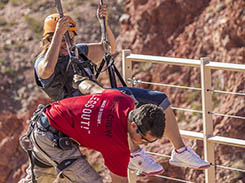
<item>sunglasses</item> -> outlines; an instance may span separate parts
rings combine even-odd
[[[136,132],[139,134],[140,134],[141,137],[143,142],[148,143],[152,143],[158,140],[158,139],[153,140],[151,141],[145,138],[145,137],[142,131],[138,125],[136,124],[138,128],[137,128]]]

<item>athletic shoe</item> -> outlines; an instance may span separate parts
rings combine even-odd
[[[130,161],[128,167],[129,169],[137,172],[137,174],[152,175],[160,174],[164,171],[163,167],[155,162],[145,153],[143,148],[141,148],[141,149],[133,153],[131,153],[130,157]]]
[[[198,155],[194,152],[192,150],[190,146],[186,146],[183,151],[179,152],[178,153],[175,149],[173,150],[172,151],[171,157],[169,161],[170,164],[176,166],[183,167],[187,167],[195,169],[205,169],[209,167],[210,167],[210,163],[201,159],[199,155]]]

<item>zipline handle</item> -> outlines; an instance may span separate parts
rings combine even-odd
[[[111,49],[110,51],[111,46],[109,40],[107,38],[107,33],[106,26],[105,17],[102,18],[101,30],[102,36],[102,40],[103,48],[105,53],[110,53]],[[100,5],[101,5],[105,4],[103,2],[103,0],[100,0]]]
[[[106,64],[109,75],[110,83],[112,88],[117,88],[117,83],[116,76],[118,77],[120,81],[123,86],[127,86],[120,74],[120,73],[117,69],[114,64],[114,60],[112,56],[111,55],[111,46],[109,41],[107,38],[107,33],[106,26],[105,17],[102,17],[101,29],[102,37],[102,43],[104,51],[104,57],[96,74],[96,78],[98,78],[98,77],[101,72],[104,65]],[[103,0],[100,0],[100,5],[103,5]]]
[[[69,57],[70,58],[66,68],[66,72],[67,72],[69,68],[72,61],[72,55],[70,47],[71,49],[73,46],[68,30],[67,31],[66,33],[65,31],[64,38],[65,36],[66,47]],[[58,12],[60,16],[60,18],[64,17],[63,9],[62,7],[61,0],[55,0],[56,7]],[[74,68],[73,69],[74,71]]]
[[[107,33],[105,23],[105,17],[103,17],[102,20],[101,31],[102,29],[102,35],[103,41],[106,41],[107,39]],[[104,0],[100,0],[100,5],[103,5],[104,4],[103,1]]]
[[[71,55],[69,47],[70,48],[73,46],[72,43],[68,30],[67,33],[66,31],[64,35],[65,39],[65,40],[67,47],[69,55],[70,57]],[[61,4],[61,0],[55,0],[56,7],[58,12],[60,16],[60,18],[64,17],[63,9]]]

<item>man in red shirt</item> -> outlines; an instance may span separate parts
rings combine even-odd
[[[210,167],[210,163],[206,161],[201,159],[200,156],[195,153],[190,146],[185,146],[179,131],[177,123],[173,111],[170,106],[171,103],[168,99],[167,95],[161,92],[139,88],[122,87],[117,89],[123,92],[132,97],[137,105],[135,106],[138,107],[147,103],[151,103],[156,105],[162,108],[164,112],[166,120],[164,122],[166,127],[164,132],[164,136],[168,138],[175,147],[172,151],[171,156],[169,163],[174,166],[185,167],[201,170],[206,169]],[[128,167],[130,170],[137,171],[144,174],[156,174],[162,170],[164,170],[162,166],[156,163],[150,158],[145,155],[143,148],[141,148],[136,144],[131,144],[131,157],[130,162]],[[94,93],[103,92],[104,89],[94,82],[85,77],[82,77],[78,75],[74,75],[74,82],[73,86],[79,89],[81,93],[86,94],[90,94]]]
[[[33,180],[38,182],[53,182],[56,177],[72,183],[88,182],[92,183],[103,182],[98,173],[93,169],[82,155],[78,148],[77,142],[82,146],[101,152],[104,159],[105,164],[110,171],[112,182],[116,183],[127,182],[127,170],[130,157],[130,149],[132,144],[147,144],[155,141],[163,136],[165,125],[165,116],[161,108],[152,104],[146,104],[136,109],[134,101],[131,97],[115,89],[103,89],[102,93],[97,93],[90,95],[81,96],[64,99],[51,104],[37,113],[36,117],[32,121],[32,130],[30,131],[29,138],[32,145],[32,152],[33,159],[51,168],[40,168],[40,166],[30,166],[27,172],[27,177],[19,182],[32,182]]]

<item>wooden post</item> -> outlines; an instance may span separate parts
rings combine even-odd
[[[132,61],[130,61],[132,60],[125,58],[131,54],[131,51],[130,50],[122,50],[122,73],[124,81],[127,83],[128,79],[132,79]],[[132,82],[131,84],[128,85],[131,86],[132,86]]]
[[[131,51],[129,50],[122,50],[122,73],[124,81],[127,82],[128,78],[132,79],[132,61],[126,58],[126,57],[130,55]],[[136,180],[137,176],[135,171],[132,171],[128,169],[128,182],[131,183],[136,183]],[[131,84],[128,85],[132,86],[132,82]]]
[[[209,62],[209,58],[205,57],[201,59],[201,78],[202,98],[202,102],[203,118],[204,148],[204,159],[213,164],[215,163],[214,154],[214,144],[210,142],[208,142],[208,138],[213,136],[213,128],[212,115],[208,112],[213,110],[212,105],[211,93],[207,90],[212,88],[211,87],[211,69],[207,67],[205,67]],[[208,183],[215,183],[215,170],[214,166],[211,166],[211,167],[205,170],[205,182]]]

